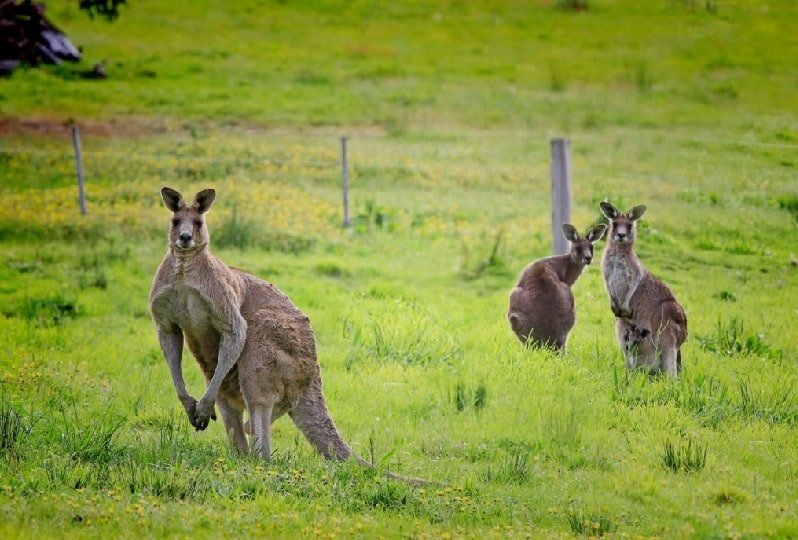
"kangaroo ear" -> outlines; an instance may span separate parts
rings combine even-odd
[[[576,242],[579,238],[578,232],[575,227],[570,224],[566,223],[562,225],[562,232],[564,237],[571,242]]]
[[[211,207],[215,199],[215,189],[205,189],[196,194],[194,203],[193,205],[200,214],[207,212]]]
[[[179,192],[168,187],[163,187],[161,190],[161,195],[164,202],[167,208],[173,212],[177,212],[179,210],[184,207],[184,202]]]
[[[603,214],[609,219],[613,219],[617,217],[620,213],[618,209],[610,203],[606,201],[600,202],[600,208]]]
[[[629,211],[628,215],[633,221],[637,220],[641,218],[645,212],[647,208],[645,205],[636,206]]]
[[[591,229],[586,233],[586,237],[591,244],[601,239],[604,235],[606,231],[607,227],[605,224],[598,224]]]
[[[640,334],[642,338],[645,338],[649,336],[650,334],[650,330],[646,328],[644,328],[640,330]]]

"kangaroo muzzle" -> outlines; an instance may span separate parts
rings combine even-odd
[[[179,235],[178,239],[176,243],[178,247],[185,249],[192,247],[194,243],[193,238],[193,232],[181,231]]]

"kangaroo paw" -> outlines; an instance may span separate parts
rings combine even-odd
[[[207,428],[211,419],[216,420],[214,402],[202,399],[198,402],[197,402],[194,408],[193,421],[191,415],[190,416],[191,423],[197,431],[201,431]]]

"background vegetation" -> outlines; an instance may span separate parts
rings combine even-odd
[[[795,100],[798,9],[788,0],[732,2],[594,0],[578,11],[565,2],[192,2],[128,3],[115,23],[90,22],[73,1],[48,2],[49,15],[83,48],[87,64],[104,60],[109,80],[82,81],[69,66],[23,70],[0,82],[0,337],[0,533],[3,537],[168,535],[489,537],[494,536],[793,537],[798,535],[794,478],[798,477],[796,362],[798,183],[795,178],[798,132]],[[342,432],[358,453],[381,467],[441,482],[418,490],[348,464],[327,464],[315,455],[288,420],[276,422],[271,463],[231,455],[220,424],[192,433],[174,394],[147,311],[147,289],[164,250],[168,216],[157,195],[162,184],[189,194],[212,185],[219,195],[209,220],[215,254],[276,284],[310,316],[317,337],[328,404]],[[639,255],[674,291],[688,312],[690,336],[683,350],[685,372],[675,381],[626,372],[613,335],[613,321],[598,268],[589,267],[574,287],[578,320],[564,356],[520,348],[504,319],[508,292],[525,263],[550,253],[548,139],[570,137],[574,154],[574,222],[581,231],[599,218],[598,201],[608,198],[621,207],[648,204],[639,237]],[[351,229],[341,229],[338,136],[350,135],[354,220]],[[88,183],[89,216],[79,215],[67,121],[81,125]],[[195,396],[204,385],[188,354],[184,372]]]

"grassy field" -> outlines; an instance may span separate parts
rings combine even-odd
[[[798,228],[798,63],[798,8],[790,1],[593,0],[586,11],[561,10],[562,1],[528,2],[234,2],[129,2],[117,23],[91,21],[70,1],[48,1],[48,13],[85,52],[85,65],[17,71],[0,88],[0,537],[139,537],[555,537],[573,536],[743,538],[798,537],[798,253],[793,240]],[[219,197],[208,218],[214,254],[279,286],[312,319],[328,405],[344,437],[362,457],[383,468],[438,482],[417,489],[349,463],[324,463],[286,418],[274,425],[272,462],[234,456],[219,422],[195,434],[176,397],[147,309],[148,288],[165,249],[169,217],[157,192],[165,184],[188,194],[214,186]],[[571,139],[574,175],[573,223],[582,231],[600,218],[598,202],[607,198],[623,208],[646,203],[637,249],[645,264],[669,285],[688,313],[690,335],[683,348],[684,372],[676,381],[626,372],[613,332],[614,322],[598,266],[588,267],[574,287],[578,317],[565,355],[521,348],[504,320],[508,293],[525,264],[550,253],[549,138]],[[67,121],[81,125],[90,214],[79,215]],[[341,228],[339,136],[349,135],[354,225]],[[183,367],[191,394],[201,396],[204,383],[188,352]],[[109,80],[83,81],[73,72],[104,60]]]

